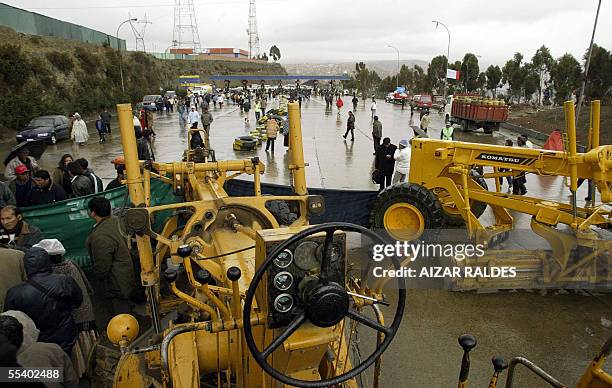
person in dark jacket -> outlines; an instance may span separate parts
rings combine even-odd
[[[208,110],[207,108],[204,108],[203,112],[201,116],[201,119],[204,132],[204,144],[206,149],[210,148],[209,138],[210,140],[210,126],[214,119],[212,115]]]
[[[134,268],[126,237],[121,232],[119,219],[111,215],[111,208],[110,201],[103,197],[93,197],[89,203],[89,213],[96,223],[86,241],[86,245],[92,260],[92,273],[95,280],[94,287],[96,293],[101,295],[107,300],[113,315],[121,313],[130,313],[131,309],[130,296],[136,287]]]
[[[376,155],[376,150],[380,147],[380,143],[382,138],[382,124],[378,116],[374,116],[373,127],[372,132],[374,147],[374,154],[372,155]]]
[[[62,187],[66,193],[68,197],[72,197],[72,191],[70,175],[67,169],[68,164],[73,161],[73,157],[69,154],[64,154],[60,160],[57,167],[53,170],[52,175],[52,181]]]
[[[108,111],[108,107],[105,107],[103,112],[100,113],[100,115],[101,119],[106,131],[110,136],[111,133],[111,119],[112,117],[110,112]]]
[[[105,189],[105,191],[111,190],[122,186],[122,181],[126,179],[125,174],[125,162],[123,156],[116,156],[111,162],[115,167],[116,172],[118,176],[110,182],[108,184]]]
[[[25,222],[21,213],[20,209],[12,205],[9,205],[0,210],[0,220],[2,227],[0,230],[0,243],[11,248],[26,251],[42,239],[41,231],[36,227]]]
[[[83,175],[87,176],[91,181],[94,191],[94,193],[98,193],[103,191],[103,183],[100,177],[99,177],[94,173],[93,169],[90,169],[88,162],[85,158],[80,158],[74,161],[79,164],[80,164],[83,169]]]
[[[33,206],[51,203],[67,199],[67,195],[61,186],[52,182],[49,172],[45,170],[39,170],[34,173],[34,186],[30,194],[29,206]]]
[[[142,135],[137,135],[139,134],[136,135],[137,141],[137,147],[138,159],[141,160],[152,160],[152,152],[151,147],[149,141]]]
[[[72,190],[74,197],[79,197],[89,195],[94,193],[94,188],[91,179],[84,175],[84,171],[81,165],[75,161],[68,164],[68,170],[70,174],[71,178],[71,182]]]
[[[81,305],[83,298],[82,291],[74,279],[68,276],[52,273],[52,262],[47,252],[41,248],[32,248],[25,253],[24,262],[28,280],[20,285],[13,287],[8,291],[4,307],[5,311],[12,310],[22,311],[32,318],[40,332],[39,341],[44,342],[57,343],[69,356],[78,336],[77,329],[72,316],[72,310]]]
[[[22,165],[15,166],[15,173],[16,179],[10,182],[9,186],[11,190],[14,194],[16,201],[16,205],[20,207],[24,207],[28,206],[30,194],[34,185],[31,176],[31,172],[26,165]]]
[[[390,138],[386,137],[383,140],[382,145],[379,146],[375,154],[375,168],[381,173],[382,177],[380,185],[380,191],[391,184],[395,166],[394,154],[397,147],[391,143]]]
[[[344,135],[343,136],[344,139],[346,139],[349,132],[351,133],[351,141],[354,141],[354,135],[355,121],[355,117],[351,110],[348,113],[349,116],[347,120],[347,129]]]

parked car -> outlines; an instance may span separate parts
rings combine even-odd
[[[164,97],[168,98],[172,98],[176,97],[177,93],[176,92],[172,90],[169,90],[165,92]]]
[[[25,141],[44,140],[50,144],[56,144],[60,139],[69,139],[69,121],[67,117],[62,115],[49,115],[34,118],[15,136],[18,143]]]
[[[385,97],[385,102],[393,102],[394,98],[394,93],[392,92],[390,93],[388,93]]]
[[[160,95],[145,95],[142,102],[145,109],[156,111],[158,109],[158,105],[161,104],[162,100],[162,96]]]

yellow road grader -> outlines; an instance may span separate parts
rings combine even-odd
[[[406,291],[403,277],[386,281],[393,284],[393,307],[386,301],[381,283],[369,281],[366,270],[356,275],[351,268],[349,241],[367,241],[366,246],[389,242],[373,231],[360,226],[338,222],[308,226],[309,217],[325,211],[323,198],[307,194],[299,108],[298,103],[289,103],[290,166],[294,196],[263,196],[259,179],[265,168],[258,159],[216,161],[209,149],[187,150],[183,162],[147,163],[138,160],[130,104],[117,105],[126,166],[128,192],[133,206],[122,216],[125,230],[137,240],[142,284],[146,289],[152,328],[141,335],[137,319],[124,313],[113,318],[107,328],[108,339],[120,348],[121,357],[113,369],[112,386],[119,388],[160,387],[235,387],[239,388],[312,387],[359,387],[361,374],[373,365],[373,386],[377,388],[382,356],[397,332],[404,313]],[[529,160],[518,163],[506,159],[495,162],[493,172],[483,177],[496,179],[509,173],[498,170],[507,167],[512,175],[524,170],[571,176],[574,193],[579,176],[595,181],[604,203],[610,201],[611,147],[595,147],[587,154],[559,153],[420,139],[412,141],[413,165],[427,161],[423,169],[411,169],[410,184],[397,186],[378,197],[383,199],[395,190],[402,192],[401,200],[391,195],[373,223],[400,240],[417,239],[426,228],[438,228],[442,216],[462,216],[470,236],[485,241],[511,227],[512,218],[506,209],[518,209],[534,216],[534,222],[548,230],[558,223],[567,223],[576,233],[572,237],[578,244],[588,240],[593,251],[606,247],[588,231],[590,225],[603,225],[610,214],[602,207],[580,208],[485,191],[470,172],[474,164],[491,165],[491,159],[482,158],[482,153]],[[580,387],[612,387],[612,379],[601,369],[610,350],[610,340],[583,376]],[[151,179],[166,181],[185,202],[151,207]],[[225,182],[242,174],[252,175],[254,191],[250,197],[229,197],[223,188]],[[355,355],[356,324],[373,332],[374,349],[368,356]],[[460,343],[464,352],[458,387],[468,387],[469,352],[477,343],[472,337],[461,336]],[[483,228],[473,210],[475,201],[491,205],[497,221],[492,227]],[[508,366],[503,360],[493,359],[494,373],[489,388],[496,388],[500,373]],[[165,219],[162,231],[152,228],[156,217]],[[392,267],[401,268],[400,258],[389,256]],[[383,315],[383,310],[394,315],[389,321]],[[511,360],[511,366],[528,360]]]
[[[136,238],[141,266],[140,278],[147,291],[149,312],[153,328],[142,347],[136,320],[131,315],[117,315],[106,328],[109,339],[121,347],[121,357],[115,369],[113,385],[117,387],[276,387],[293,386],[300,387],[357,386],[357,376],[375,363],[375,382],[380,369],[380,357],[393,339],[403,315],[406,292],[401,279],[397,279],[397,295],[393,318],[386,323],[378,304],[386,304],[381,292],[348,272],[347,234],[358,234],[375,242],[383,241],[370,229],[346,223],[329,223],[308,227],[308,218],[326,210],[322,197],[308,195],[305,178],[299,107],[296,103],[289,105],[292,185],[295,196],[262,196],[260,181],[265,166],[257,159],[215,161],[208,149],[187,150],[183,162],[146,164],[137,159],[130,105],[117,105],[125,158],[128,190],[133,207],[127,210],[123,218],[126,231]],[[150,206],[150,179],[161,179],[186,201],[172,205]],[[356,323],[370,328],[378,340],[371,355],[357,358],[351,357]],[[253,175],[254,195],[247,197],[229,197],[223,188],[224,182],[241,174]],[[151,226],[155,217],[166,217],[163,230],[155,232]]]
[[[372,214],[372,225],[385,230],[397,240],[417,240],[427,232],[448,225],[461,224],[467,231],[467,239],[491,248],[515,228],[514,215],[520,213],[531,216],[531,229],[550,245],[550,250],[501,250],[488,249],[483,257],[465,259],[459,265],[486,268],[510,266],[516,267],[518,276],[503,278],[462,278],[457,280],[462,289],[484,288],[501,289],[556,287],[599,287],[609,290],[612,280],[612,241],[607,231],[611,221],[612,183],[612,146],[599,144],[600,101],[593,101],[591,111],[590,149],[585,153],[577,153],[574,105],[570,102],[565,103],[567,143],[566,151],[555,151],[421,138],[411,139],[411,158],[409,182],[389,187],[379,195]],[[500,190],[500,180],[509,176],[519,178],[526,174],[545,176],[561,176],[569,179],[570,203],[505,193]],[[576,195],[579,181],[590,180],[599,193],[602,202],[584,207],[577,206]],[[493,223],[486,225],[479,219],[487,207],[491,209]],[[487,190],[487,179],[495,181],[495,191]]]

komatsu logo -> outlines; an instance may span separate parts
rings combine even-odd
[[[526,158],[503,155],[482,153],[475,159],[481,160],[485,160],[504,163],[513,164],[526,164],[526,162],[532,160]]]

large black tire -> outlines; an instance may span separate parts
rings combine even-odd
[[[408,204],[417,209],[422,217],[423,223],[422,228],[425,232],[440,228],[442,226],[444,218],[444,213],[439,201],[433,192],[423,186],[413,183],[404,182],[393,185],[380,192],[373,205],[370,217],[370,222],[371,228],[386,232],[389,237],[398,240],[408,240],[410,239],[389,231],[385,224],[385,220],[386,212],[395,205],[402,204]],[[420,234],[411,239],[421,238]]]
[[[460,214],[452,214],[444,211],[445,217],[445,224],[452,226],[462,226],[466,224],[463,218]],[[470,200],[470,206],[473,214],[478,218],[483,214],[488,204],[477,201]],[[484,178],[473,178],[478,184],[486,190],[488,190],[488,186]]]
[[[297,214],[292,212],[291,211],[286,201],[280,200],[274,200],[266,202],[265,206],[268,211],[275,217],[278,223],[282,226],[288,226],[292,224],[296,220],[299,218]]]

